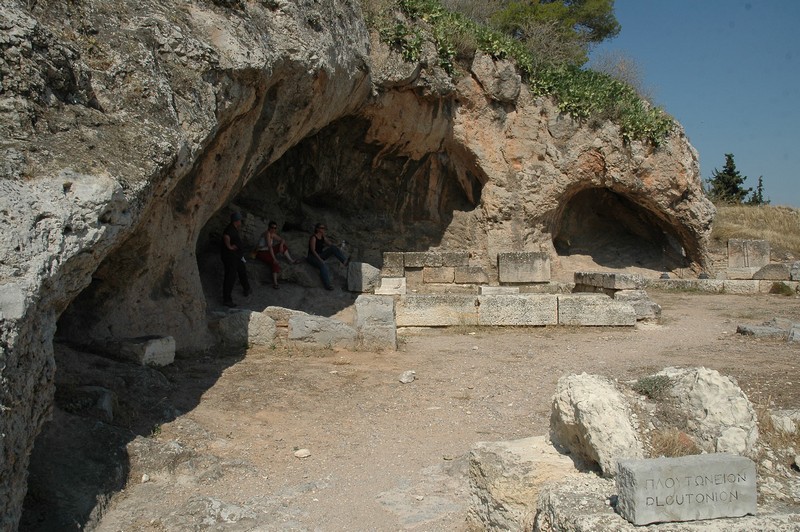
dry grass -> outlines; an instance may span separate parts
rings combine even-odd
[[[700,454],[701,450],[690,436],[674,427],[655,431],[650,435],[651,457],[676,457]]]
[[[784,250],[796,256],[800,256],[800,210],[780,206],[716,205],[717,213],[711,234],[711,238],[724,242],[731,238],[748,239],[761,239],[769,241],[773,248]]]

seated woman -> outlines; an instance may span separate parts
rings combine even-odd
[[[309,239],[308,261],[320,270],[320,274],[324,285],[327,290],[333,290],[330,271],[325,261],[331,256],[335,256],[345,267],[349,264],[349,258],[344,255],[343,251],[331,243],[325,236],[326,226],[321,223],[317,223],[314,228],[314,232]]]
[[[292,258],[287,245],[285,239],[277,234],[277,223],[274,221],[269,221],[268,228],[261,236],[257,248],[256,257],[272,267],[273,279],[273,288],[278,289],[278,275],[281,271],[280,265],[277,259],[277,255],[284,254],[291,263],[296,264],[301,261]]]

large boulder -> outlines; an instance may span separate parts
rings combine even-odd
[[[617,461],[622,458],[642,458],[644,454],[642,445],[633,422],[632,412],[625,398],[611,381],[602,376],[584,374],[578,375],[569,375],[559,379],[556,392],[553,398],[550,422],[550,435],[553,443],[573,456],[579,465],[598,468],[603,476],[609,477],[616,474]]]
[[[706,452],[725,452],[753,457],[755,452],[758,435],[757,416],[752,404],[733,378],[722,375],[714,369],[700,368],[666,368],[657,374],[670,378],[671,385],[668,393],[677,408],[687,416],[687,428]]]

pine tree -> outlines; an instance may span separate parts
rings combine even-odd
[[[715,167],[711,178],[707,181],[710,187],[708,194],[713,200],[722,201],[728,203],[741,204],[752,189],[742,187],[747,176],[742,176],[736,168],[733,154],[725,154],[726,161],[722,171],[718,171]]]
[[[763,176],[759,176],[757,186],[751,195],[747,202],[750,205],[766,205],[770,203],[770,200],[765,200],[764,195]]]

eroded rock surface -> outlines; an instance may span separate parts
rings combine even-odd
[[[678,126],[660,148],[638,142],[624,143],[615,124],[581,124],[558,112],[552,100],[533,97],[508,65],[479,54],[455,82],[430,61],[430,46],[420,64],[408,64],[369,34],[357,3],[334,0],[286,2],[177,2],[88,0],[84,2],[4,2],[0,9],[0,76],[0,283],[1,407],[0,527],[10,529],[19,519],[29,455],[35,436],[48,416],[54,391],[53,337],[98,346],[115,339],[154,335],[173,336],[179,353],[199,352],[213,340],[198,269],[234,203],[254,217],[278,218],[284,227],[306,228],[319,216],[342,221],[351,231],[359,259],[379,265],[382,250],[470,249],[477,264],[492,270],[498,251],[545,250],[555,256],[556,242],[569,248],[611,233],[619,238],[598,245],[624,245],[633,237],[661,251],[666,243],[685,261],[702,265],[713,208],[701,191],[697,156]],[[588,204],[613,215],[611,225],[585,231],[603,217],[585,219]]]

